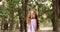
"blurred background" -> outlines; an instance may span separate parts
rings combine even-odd
[[[26,18],[27,14],[30,9],[36,9],[38,12],[40,23],[40,32],[60,32],[60,3],[59,5],[60,1],[59,3],[60,0],[0,0],[0,32],[27,32],[26,27]]]

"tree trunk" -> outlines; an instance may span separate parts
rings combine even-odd
[[[23,16],[22,18],[23,14],[22,11],[19,6],[19,3],[18,5],[18,12],[20,24],[20,32],[23,32],[23,24],[24,26],[23,20]]]
[[[20,23],[20,32],[23,32],[23,27],[24,23],[23,22],[23,18],[21,14],[23,13],[20,13],[19,9],[18,11]]]
[[[55,32],[59,32],[58,27],[58,15],[59,11],[58,13],[59,9],[59,6],[58,1],[60,0],[53,0],[53,10],[52,19],[53,31]]]
[[[22,8],[19,8],[18,6],[18,11],[20,22],[20,31],[23,32],[27,32],[26,29],[26,18],[27,6],[28,0],[22,0]]]
[[[26,27],[27,27],[26,23],[26,19],[27,11],[27,6],[28,0],[22,0],[22,10],[24,13],[23,12],[24,16],[24,31],[27,32]]]
[[[24,30],[24,26],[25,18],[24,20],[25,15],[23,14],[25,14],[24,10],[23,10],[19,8],[18,7],[18,11],[20,23],[20,32],[23,32]]]

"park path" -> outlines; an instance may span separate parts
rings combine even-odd
[[[40,28],[40,32],[52,32],[52,28],[50,27],[43,27],[45,28]],[[16,29],[15,32],[19,32],[19,29]]]

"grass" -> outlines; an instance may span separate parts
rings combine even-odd
[[[0,32],[3,32],[3,30],[0,30]]]

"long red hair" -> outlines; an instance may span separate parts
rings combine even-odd
[[[38,31],[39,27],[39,23],[38,16],[38,11],[37,13],[36,9],[33,9],[29,11],[26,18],[27,24],[30,24],[31,22],[31,12],[32,10],[35,14],[35,18],[37,22],[35,23],[37,23],[37,27],[36,27]]]

